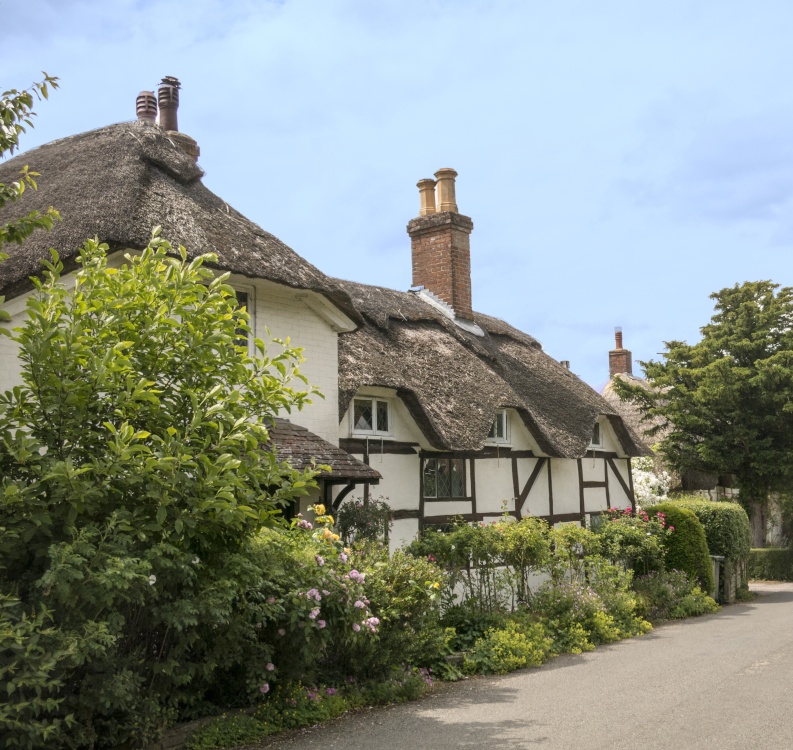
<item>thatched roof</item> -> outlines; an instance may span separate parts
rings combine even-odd
[[[475,321],[486,334],[480,337],[467,332],[415,294],[337,280],[337,284],[348,292],[367,324],[354,332],[339,336],[340,379],[340,414],[344,415],[354,394],[362,387],[377,386],[395,389],[434,448],[450,450],[475,450],[483,446],[498,408],[515,408],[545,454],[569,458],[584,456],[591,439],[594,423],[599,416],[607,417],[627,455],[645,455],[646,449],[626,427],[613,407],[580,379],[544,352],[538,341],[498,319],[475,313]]]
[[[276,456],[279,462],[288,462],[292,467],[300,470],[323,464],[330,467],[330,472],[322,470],[318,476],[323,479],[335,479],[376,484],[381,477],[379,472],[301,426],[281,418],[275,418],[273,424],[269,429],[271,445],[275,447]]]
[[[609,402],[622,418],[626,426],[635,435],[637,440],[645,445],[648,449],[664,437],[664,433],[654,436],[646,436],[645,431],[656,425],[658,421],[648,422],[644,421],[637,405],[630,401],[623,401],[616,392],[614,382],[617,378],[623,379],[631,385],[639,386],[648,390],[652,387],[647,380],[625,373],[620,373],[611,378],[601,392],[604,399]]]
[[[207,252],[217,253],[219,269],[320,293],[357,322],[361,322],[346,294],[335,286],[329,278],[272,235],[239,213],[203,185],[201,169],[157,124],[138,121],[113,125],[52,142],[0,164],[0,183],[12,183],[25,165],[39,174],[37,191],[27,190],[21,202],[7,204],[0,213],[0,224],[21,214],[54,206],[64,219],[49,232],[37,231],[20,246],[6,245],[4,249],[11,257],[0,265],[0,293],[11,298],[31,288],[29,277],[41,273],[40,259],[49,257],[49,247],[57,248],[67,270],[73,268],[77,252],[87,238],[97,236],[113,250],[146,247],[153,227],[161,224],[163,238],[185,246],[191,258]]]

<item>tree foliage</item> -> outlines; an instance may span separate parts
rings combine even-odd
[[[0,94],[0,157],[14,153],[18,145],[20,135],[26,132],[27,127],[32,127],[32,119],[36,114],[32,109],[35,99],[48,98],[49,90],[58,88],[58,79],[45,74],[43,80],[22,91],[11,89]],[[55,220],[59,219],[58,212],[51,207],[44,213],[35,211],[11,222],[0,224],[0,249],[5,244],[11,242],[20,243],[34,231],[39,228],[50,229]],[[36,189],[36,183],[34,179],[39,173],[29,171],[26,165],[20,173],[19,179],[9,185],[0,183],[0,209],[6,204],[20,200],[27,188]]]
[[[214,674],[232,661],[245,662],[244,640],[235,636],[234,613],[255,608],[243,582],[262,573],[250,570],[250,544],[258,530],[273,524],[279,508],[305,492],[313,477],[279,464],[266,446],[268,420],[278,412],[300,407],[310,395],[288,385],[298,374],[299,351],[277,341],[270,356],[257,338],[253,357],[239,335],[252,335],[246,310],[238,307],[233,289],[203,265],[212,255],[189,261],[183,248],[176,250],[155,232],[149,247],[117,268],[108,265],[105,246],[89,240],[83,249],[71,289],[60,282],[61,265],[55,253],[28,304],[26,321],[12,336],[19,346],[23,383],[0,396],[0,642],[0,674],[35,676],[21,685],[9,678],[0,685],[0,704],[32,705],[39,725],[10,715],[2,732],[22,746],[40,746],[45,732],[62,722],[70,724],[70,746],[117,746],[150,738],[189,700],[199,700]],[[36,640],[47,643],[47,651],[59,658],[46,659],[30,645]],[[25,650],[11,650],[22,639]]]
[[[615,385],[620,396],[634,401],[652,427],[648,433],[662,436],[658,448],[673,469],[681,473],[690,469],[732,474],[741,492],[743,502],[762,502],[771,490],[786,490],[793,480],[793,289],[761,280],[726,288],[712,295],[716,311],[709,324],[701,328],[702,339],[693,346],[677,340],[666,343],[663,361],[641,362],[654,388],[648,390],[619,379]]]

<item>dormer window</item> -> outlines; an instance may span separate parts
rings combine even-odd
[[[592,437],[590,444],[591,447],[602,447],[602,443],[601,428],[600,423],[596,422],[593,427]]]
[[[497,412],[494,421],[487,436],[488,442],[495,442],[504,443],[509,441],[509,425],[506,409],[502,409]]]
[[[390,416],[389,401],[375,398],[355,398],[353,402],[352,433],[362,433],[376,435],[385,435],[390,434]]]

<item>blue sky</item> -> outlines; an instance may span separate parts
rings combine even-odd
[[[742,281],[764,279],[791,285],[793,230],[793,4],[784,0],[668,0],[664,3],[623,0],[535,2],[531,0],[138,0],[1,0],[2,89],[25,87],[44,71],[61,78],[61,89],[38,109],[37,127],[22,140],[23,148],[134,117],[135,96],[171,74],[182,81],[179,128],[199,141],[205,185],[330,275],[404,290],[410,286],[410,243],[404,225],[419,212],[417,181],[444,167],[456,168],[458,206],[476,224],[471,240],[474,308],[508,321],[538,338],[552,357],[571,360],[571,369],[598,390],[606,382],[614,327],[623,326],[625,343],[637,360],[656,358],[667,340],[695,341],[713,311],[709,293]]]

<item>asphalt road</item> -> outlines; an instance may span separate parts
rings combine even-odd
[[[274,739],[269,745],[276,750],[307,750],[311,748],[357,750],[444,750],[448,748],[483,748],[499,750],[540,747],[555,750],[636,750],[693,750],[793,749],[793,584],[757,584],[758,597],[752,602],[725,607],[713,615],[658,627],[648,635],[600,648],[585,655],[559,657],[538,669],[524,670],[504,677],[471,679],[443,687],[421,702],[355,713],[330,723]]]

